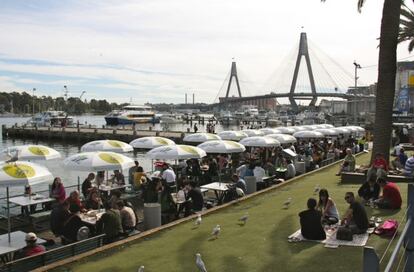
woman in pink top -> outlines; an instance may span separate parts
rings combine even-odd
[[[60,177],[56,177],[53,182],[51,189],[51,197],[56,199],[59,202],[57,203],[62,203],[66,198],[66,194],[65,189],[61,180]]]

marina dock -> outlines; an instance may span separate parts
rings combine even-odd
[[[25,126],[14,125],[10,127],[2,124],[2,133],[3,137],[19,138],[23,138],[37,140],[55,140],[64,141],[81,142],[105,139],[113,139],[128,142],[140,137],[153,136],[159,136],[169,138],[178,143],[182,143],[184,138],[187,133],[180,131],[156,131],[151,129],[147,130],[135,130],[132,126],[116,127],[106,127],[98,128],[90,126],[86,127],[82,126],[72,127],[47,127]]]

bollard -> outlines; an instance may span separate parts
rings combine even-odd
[[[152,131],[152,126],[149,126],[149,131]]]
[[[144,203],[144,224],[145,230],[156,228],[160,226],[161,226],[161,205],[158,203]]]
[[[257,191],[257,182],[256,177],[252,176],[246,176],[244,179],[246,183],[246,188],[247,194],[249,194],[253,193]]]

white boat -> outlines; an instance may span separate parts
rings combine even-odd
[[[28,122],[29,124],[39,126],[63,126],[72,125],[73,123],[73,117],[69,116],[66,112],[62,111],[49,110],[47,111],[35,114]]]
[[[121,125],[126,124],[143,123],[147,123],[156,122],[155,113],[150,106],[138,105],[127,105],[122,108],[122,110],[115,110],[106,115],[105,118],[107,125]]]
[[[237,120],[230,111],[221,111],[218,120],[224,125],[232,125],[237,124]]]
[[[183,116],[179,114],[169,113],[165,113],[167,114],[162,114],[160,117],[160,122],[162,123],[175,124],[179,123],[183,123],[184,121],[182,117]]]

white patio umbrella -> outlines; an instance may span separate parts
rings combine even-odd
[[[245,133],[241,131],[223,131],[218,133],[218,136],[220,136],[222,140],[228,140],[239,141],[244,138],[245,138],[249,136]]]
[[[287,127],[287,128],[295,130],[295,132],[302,131],[306,131],[311,130],[305,127],[299,126],[289,126],[291,127]]]
[[[101,171],[120,170],[130,168],[135,165],[132,159],[121,154],[113,152],[85,152],[73,155],[65,159],[63,163],[65,167],[72,170],[83,171]]]
[[[266,137],[270,137],[274,139],[275,139],[281,143],[279,144],[285,144],[297,142],[296,138],[291,135],[287,134],[268,134],[270,135],[266,135]]]
[[[295,133],[294,132],[293,136],[298,139],[299,138],[303,139],[318,138],[324,138],[324,135],[322,133],[314,131],[300,131]]]
[[[317,125],[304,125],[306,126],[302,126],[305,128],[309,131],[312,130],[318,129]]]
[[[15,156],[19,160],[49,160],[61,158],[61,154],[59,152],[52,148],[42,145],[23,145],[19,146],[12,146],[5,149],[1,152],[11,157]]]
[[[203,150],[207,153],[222,153],[226,154],[233,153],[240,153],[246,151],[245,147],[241,144],[233,141],[221,140],[216,140],[212,141],[209,141],[201,144],[197,146],[199,148]]]
[[[324,128],[333,128],[335,127],[331,124],[322,124],[326,127]]]
[[[280,130],[273,128],[263,128],[258,130],[264,133],[264,135],[273,134],[279,134],[281,133]]]
[[[295,133],[296,131],[296,130],[290,127],[278,127],[278,130],[283,134],[289,134],[291,135]]]
[[[130,145],[121,141],[115,140],[95,140],[97,141],[92,141],[85,144],[81,147],[81,151],[84,152],[104,151],[122,153],[129,152],[133,151],[133,147]]]
[[[254,147],[271,147],[280,146],[280,142],[270,137],[264,136],[252,136],[254,137],[249,137],[242,139],[239,143],[245,146]]]
[[[53,178],[53,176],[46,167],[29,162],[23,161],[17,161],[12,163],[6,163],[0,164],[0,187],[6,187],[7,208],[8,228],[8,241],[10,244],[10,231],[11,227],[10,223],[9,196],[9,187],[16,186],[35,185],[44,182],[51,181]]]
[[[343,126],[345,127],[341,127],[339,128],[344,128],[350,130],[351,133],[355,134],[359,132],[359,131],[356,127],[352,126]]]
[[[134,148],[145,149],[152,149],[157,147],[164,146],[175,145],[175,142],[167,138],[154,136],[148,136],[150,137],[146,137],[138,138],[130,142],[130,145],[134,147]]]
[[[165,160],[194,159],[199,159],[206,156],[206,152],[203,150],[197,147],[186,145],[173,145],[171,146],[164,146],[155,148],[151,150],[146,154],[149,158],[154,159]]]
[[[317,129],[313,131],[318,132],[319,132],[323,134],[324,136],[331,137],[336,137],[340,134],[337,130],[325,128],[326,129]]]
[[[220,136],[210,133],[193,133],[195,134],[186,135],[183,140],[185,142],[202,143],[207,141],[216,140],[221,140]]]
[[[259,130],[250,129],[248,130],[243,130],[241,131],[248,135],[248,137],[259,136],[264,136],[264,133],[263,132]]]
[[[351,134],[351,130],[347,129],[349,128],[341,127],[337,127],[335,128],[331,128],[337,131],[341,134],[347,135]]]

